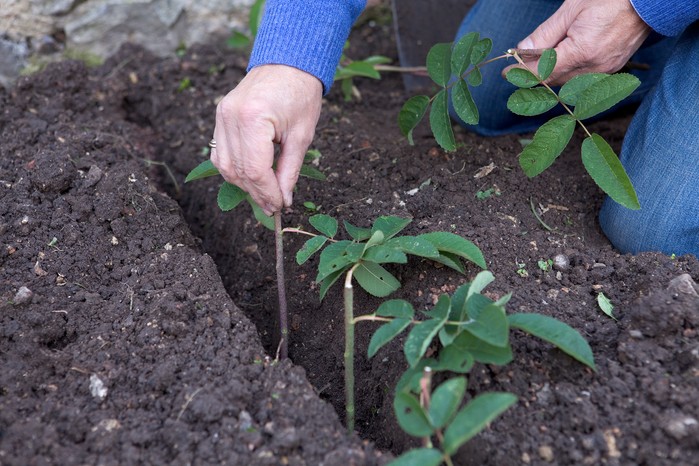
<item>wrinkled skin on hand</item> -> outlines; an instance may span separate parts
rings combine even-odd
[[[253,68],[240,83],[219,102],[216,112],[216,123],[213,136],[217,145],[211,152],[211,161],[218,169],[225,180],[238,186],[250,194],[254,201],[269,215],[292,203],[292,195],[306,151],[313,139],[321,108],[323,88],[321,82],[315,77],[301,70],[283,65],[266,65]],[[279,144],[280,150],[275,173],[273,169],[275,144]]]
[[[651,31],[650,27],[639,17],[629,0],[566,0],[558,10],[517,46],[521,49],[540,49],[555,48],[558,57],[555,69],[547,81],[550,85],[561,85],[578,74],[591,72],[612,73],[622,68],[633,54],[638,50]],[[533,62],[527,65],[535,71],[537,63]],[[502,71],[504,75],[512,66]]]

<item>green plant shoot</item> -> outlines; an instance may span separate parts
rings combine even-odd
[[[566,113],[552,118],[536,131],[531,143],[525,146],[519,156],[520,165],[528,177],[537,176],[551,166],[570,142],[576,125],[580,126],[587,135],[582,144],[581,153],[583,165],[596,184],[616,202],[630,209],[640,209],[640,204],[632,183],[614,151],[600,135],[590,132],[583,122],[609,109],[626,98],[641,84],[634,75],[623,73],[613,74],[591,73],[578,76],[565,83],[557,93],[545,82],[556,66],[556,51],[550,48],[541,54],[537,70],[531,70],[514,49],[492,59],[485,60],[492,47],[492,41],[474,32],[465,35],[455,43],[442,43],[434,45],[427,56],[427,71],[432,80],[441,89],[431,97],[423,95],[411,97],[404,105],[398,115],[398,126],[409,142],[413,144],[412,133],[429,109],[429,124],[436,141],[446,151],[457,150],[448,110],[450,101],[457,116],[466,124],[475,125],[479,123],[479,112],[469,89],[482,83],[481,67],[496,60],[515,58],[523,68],[513,68],[506,75],[507,80],[518,88],[508,99],[507,106],[510,111],[520,116],[535,116],[543,114],[560,104]]]

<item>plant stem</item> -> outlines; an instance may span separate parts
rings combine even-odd
[[[297,228],[284,228],[281,233],[293,233],[306,235],[314,237],[318,236],[320,235],[316,234]],[[330,238],[326,239],[331,242],[337,242],[337,240]]]
[[[377,316],[373,314],[367,314],[352,319],[353,323],[355,324],[362,321],[383,322],[392,322],[395,318],[391,317],[387,317]],[[472,319],[465,321],[451,321],[449,320],[445,321],[445,325],[460,325],[472,322]],[[424,321],[413,319],[412,318],[410,323],[414,325],[423,323]]]
[[[405,73],[409,73],[419,75],[427,75],[427,68],[424,66],[407,67],[387,65],[374,65],[374,69],[377,71],[392,72]]]
[[[352,278],[354,270],[361,264],[357,262],[346,274],[344,289],[344,313],[345,335],[345,350],[344,355],[345,377],[346,413],[346,422],[348,433],[350,436],[354,430],[355,415],[354,392],[354,333],[353,302],[353,291]]]
[[[274,214],[276,257],[276,267],[279,310],[280,340],[280,356],[282,360],[288,358],[288,314],[286,292],[284,269],[283,234],[281,212],[277,210]]]
[[[591,134],[585,126],[580,119],[577,118],[572,110],[563,102],[555,91],[546,83],[542,80],[540,80],[539,75],[527,66],[527,65],[521,58],[519,54],[519,49],[509,49],[508,54],[514,57],[524,68],[530,72],[539,79],[540,84],[550,91],[564,108],[577,122],[583,129],[588,136],[591,137]],[[532,49],[532,51],[537,52],[540,50],[538,49]]]

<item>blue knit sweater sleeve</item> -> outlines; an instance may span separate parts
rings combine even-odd
[[[367,0],[267,0],[263,17],[253,48],[248,70],[256,66],[266,64],[282,64],[292,66],[314,75],[324,84],[324,94],[328,92],[333,82],[334,73],[352,25],[364,8]]]
[[[639,15],[652,29],[661,34],[668,36],[677,36],[688,26],[699,19],[699,0],[630,0],[633,6]]]

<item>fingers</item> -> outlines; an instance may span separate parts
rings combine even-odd
[[[230,113],[223,104],[217,112],[217,122],[214,132],[214,137],[217,143],[215,148],[212,152],[211,159],[225,180],[239,187],[248,193],[266,214],[270,215],[281,209],[283,203],[280,189],[272,167],[274,158],[274,129],[272,123],[257,115],[238,114],[239,118],[229,122],[227,117]]]
[[[217,106],[215,131],[216,147],[211,153],[211,159],[225,180],[238,186],[247,192],[258,205],[268,214],[281,210],[283,206],[291,204],[293,188],[298,177],[306,150],[312,140],[320,112],[322,93],[322,84],[317,78],[303,71],[282,65],[265,65],[254,68]],[[280,143],[281,151],[276,172],[273,168],[275,143]]]
[[[276,174],[283,200],[285,206],[291,206],[293,198],[293,189],[298,179],[305,155],[311,141],[296,137],[286,140],[282,146],[280,155],[277,162],[277,170]]]
[[[562,7],[557,10],[553,15],[538,27],[528,36],[519,43],[517,47],[521,49],[543,49],[555,47],[566,35],[571,23],[574,19],[569,13],[570,9]]]
[[[630,57],[641,45],[651,30],[638,15],[627,0],[567,0],[554,14],[526,38],[518,44],[518,48],[529,49],[540,49],[555,48],[558,60],[555,69],[545,83],[552,85],[560,85],[581,73],[593,72],[612,73],[621,69]],[[522,57],[530,70],[535,71],[539,60]],[[503,76],[513,67],[503,70]]]

